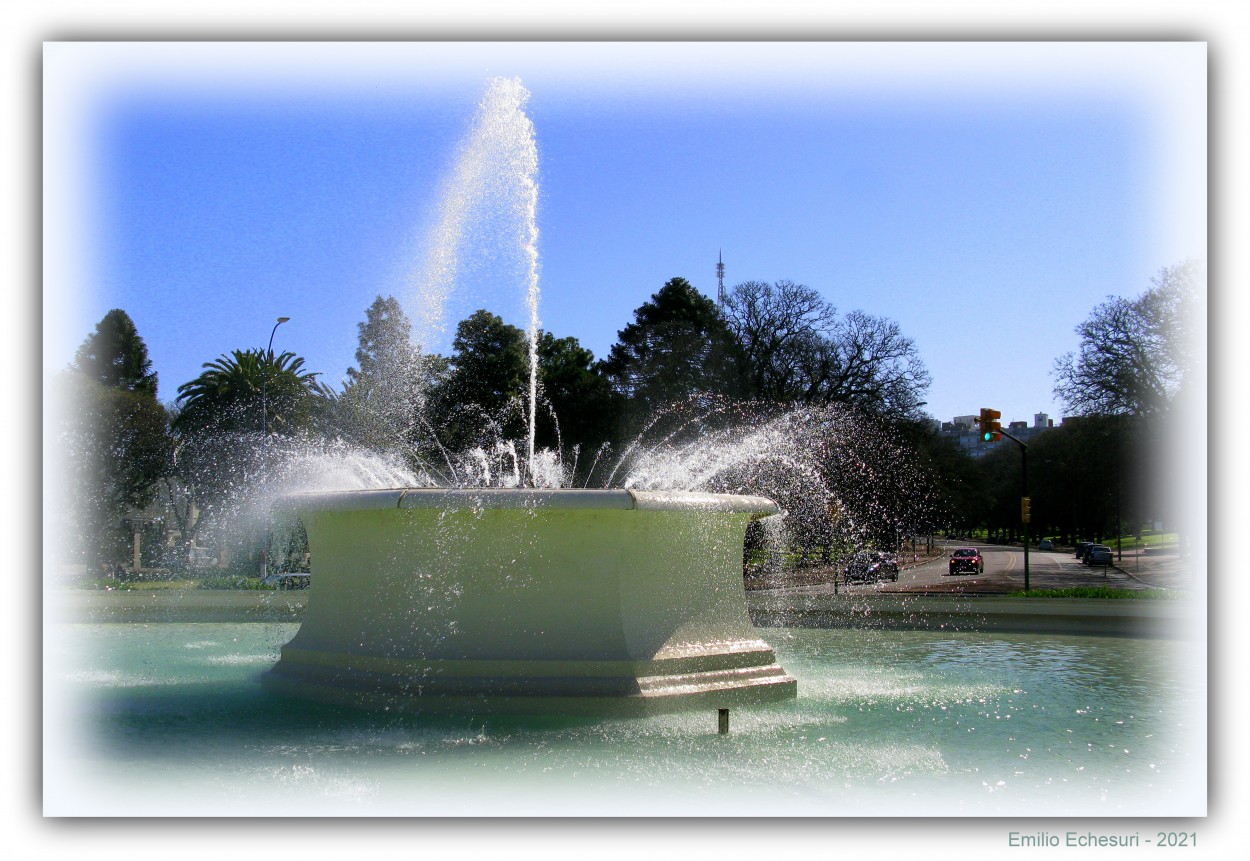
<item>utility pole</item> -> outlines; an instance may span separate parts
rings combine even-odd
[[[1023,531],[1024,575],[1024,582],[1025,592],[1029,591],[1029,523],[1031,519],[1031,502],[1028,490],[1027,459],[1027,445],[1023,442],[1006,431],[999,430],[1002,436],[1012,440],[1019,446],[1021,451],[1022,479],[1021,515]]]
[[[1018,444],[1021,450],[1022,476],[1021,516],[1023,530],[1024,574],[1025,592],[1029,591],[1030,586],[1029,555],[1029,523],[1031,519],[1031,501],[1028,494],[1027,459],[1027,445],[1001,428],[1001,412],[993,409],[981,408],[978,423],[980,427],[982,441],[989,443],[997,442],[1003,436]]]

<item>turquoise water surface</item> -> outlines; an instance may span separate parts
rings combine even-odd
[[[52,815],[420,815],[925,816],[929,815],[1176,816],[1205,813],[1205,747],[1202,712],[1193,708],[1202,691],[1177,641],[1062,636],[845,630],[765,629],[763,633],[800,686],[797,701],[733,711],[729,736],[718,735],[716,713],[695,712],[648,718],[612,719],[392,715],[288,700],[262,690],[259,679],[297,629],[296,623],[56,625],[47,661],[45,717],[45,813]]]

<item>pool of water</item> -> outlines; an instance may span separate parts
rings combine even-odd
[[[1203,682],[1188,662],[1184,643],[1170,640],[894,631],[767,629],[764,634],[800,685],[796,701],[733,711],[729,735],[718,735],[715,712],[627,719],[428,717],[366,712],[285,699],[262,690],[259,680],[298,625],[267,623],[109,624],[54,625],[47,652],[44,797],[47,815],[336,815],[926,816],[930,815],[1187,816],[1206,812]]]

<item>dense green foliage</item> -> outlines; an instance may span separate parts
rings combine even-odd
[[[129,557],[131,530],[127,521],[155,500],[159,478],[169,473],[175,443],[169,432],[169,412],[156,400],[157,378],[152,371],[147,348],[127,313],[116,308],[109,311],[79,348],[71,366],[55,377],[50,392],[51,416],[60,455],[48,492],[53,498],[52,512],[65,542],[61,549],[66,556],[98,569]]]
[[[204,371],[195,379],[179,386],[177,402],[179,411],[174,421],[174,429],[183,435],[251,432],[284,435],[292,435],[311,426],[320,413],[329,390],[317,379],[318,373],[303,370],[304,360],[289,352],[275,355],[272,350],[237,350],[204,364]]]
[[[626,432],[638,431],[649,418],[667,406],[723,396],[734,397],[745,394],[742,377],[744,354],[715,304],[701,294],[684,278],[672,278],[634,313],[634,320],[618,333],[618,340],[601,366],[613,388],[625,401]]]
[[[77,351],[72,369],[108,388],[143,394],[155,399],[157,395],[157,375],[151,371],[151,364],[146,346],[130,316],[120,309],[111,309],[97,325],[93,334],[86,339]]]
[[[366,320],[358,324],[359,345],[354,356],[358,367],[349,367],[342,393],[336,396],[329,414],[331,429],[359,445],[378,451],[389,451],[414,445],[420,436],[420,429],[414,426],[429,386],[429,374],[442,366],[432,361],[425,361],[411,340],[411,325],[399,302],[393,297],[378,296],[366,311]]]
[[[592,453],[613,440],[619,425],[623,406],[622,400],[612,389],[608,378],[600,370],[592,352],[580,345],[575,337],[557,338],[549,332],[541,332],[537,344],[540,391],[540,408],[537,413],[536,444],[541,447]]]
[[[1128,416],[1090,416],[1068,419],[1062,425],[1035,436],[1028,443],[1028,487],[1031,504],[1030,536],[1049,536],[1069,545],[1081,539],[1101,542],[1109,536],[1136,531],[1143,523],[1167,519],[1168,497],[1158,491],[1153,478],[1156,459],[1150,439],[1144,434],[1145,426]],[[1022,533],[1020,510],[1023,480],[1020,447],[1006,440],[977,462],[985,502],[981,522],[994,534],[1015,541]]]
[[[526,399],[528,390],[528,348],[524,331],[503,321],[499,316],[484,310],[479,310],[458,324],[447,371],[429,395],[429,416],[443,446],[456,452],[475,445],[488,448],[496,438],[521,439],[525,436]]]
[[[174,446],[166,410],[148,392],[109,387],[70,370],[56,378],[53,397],[58,406],[56,422],[58,440],[61,447],[57,479],[49,489],[59,501],[53,509],[74,552],[74,556],[94,567],[127,558],[131,534],[124,521],[144,509],[155,497],[159,478],[169,472]]]

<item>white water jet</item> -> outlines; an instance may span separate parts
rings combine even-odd
[[[357,491],[383,487],[430,486],[438,481],[426,471],[409,468],[396,456],[366,451],[339,440],[328,440],[311,437],[294,438],[248,434],[219,439],[200,456],[204,467],[188,476],[193,484],[197,478],[220,488],[211,503],[199,512],[203,522],[200,539],[211,537],[219,547],[241,542],[246,543],[269,530],[268,545],[276,549],[290,539],[284,524],[271,521],[273,501],[288,494],[336,491]],[[228,458],[237,467],[227,472],[221,464]]]
[[[463,249],[471,227],[486,215],[504,219],[504,251],[519,254],[528,316],[527,334],[529,363],[526,465],[534,463],[537,404],[537,342],[539,326],[539,263],[537,216],[538,194],[538,157],[534,126],[523,110],[530,95],[518,78],[491,78],[453,170],[444,188],[437,226],[432,232],[425,266],[415,283],[417,339],[424,346],[441,340],[446,334],[445,309],[462,271]]]
[[[781,467],[789,474],[803,478],[814,487],[823,487],[825,483],[811,455],[820,449],[826,417],[812,415],[806,411],[796,410],[745,428],[733,427],[709,434],[700,434],[696,440],[677,444],[662,444],[637,452],[622,483],[622,487],[650,490],[705,490],[715,488],[718,481],[731,472],[747,467],[769,464]]]

